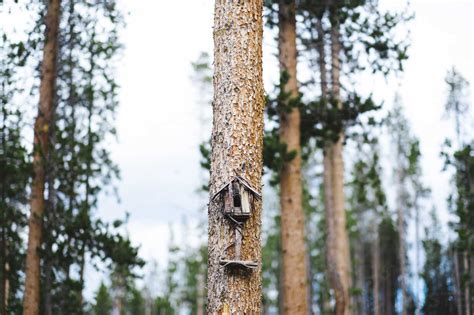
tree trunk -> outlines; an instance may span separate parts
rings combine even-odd
[[[335,267],[336,255],[334,244],[335,244],[334,215],[333,184],[333,174],[332,164],[333,156],[332,143],[328,141],[324,145],[323,168],[324,204],[325,210],[326,232],[326,260],[327,272],[330,285],[333,289],[336,297],[336,301],[342,301],[344,296],[340,294],[341,290],[336,289],[342,287],[337,271]],[[326,62],[325,43],[325,35],[321,19],[318,19],[316,23],[316,27],[318,34],[318,42],[317,46],[318,52],[318,61],[320,72],[321,98],[324,102],[328,101],[328,83]]]
[[[404,193],[403,192],[403,178],[402,169],[403,168],[399,167],[398,174],[398,193],[397,220],[399,240],[399,249],[400,273],[400,285],[402,293],[402,298],[401,302],[402,310],[402,315],[407,315],[407,297],[406,274],[406,268],[405,245],[405,222],[403,206]]]
[[[257,191],[261,190],[262,164],[264,95],[262,77],[262,37],[263,33],[262,14],[263,0],[231,1],[215,0],[214,31],[214,87],[213,118],[210,190],[213,197],[220,189],[238,176],[247,181],[251,188]],[[224,197],[211,198],[208,211],[209,224],[208,239],[209,256],[208,267],[208,314],[261,314],[261,215],[262,203],[259,198],[252,198],[250,218],[243,224],[241,238],[234,222],[223,214]],[[241,243],[240,260],[257,261],[258,265],[254,270],[244,270],[219,265],[222,258],[230,260],[238,256],[236,244]],[[231,204],[227,209],[233,208]]]
[[[25,292],[24,297],[24,314],[29,315],[35,315],[39,313],[40,299],[40,259],[38,251],[41,245],[42,239],[42,222],[45,206],[44,194],[45,180],[45,162],[48,155],[49,143],[49,131],[54,112],[55,83],[56,75],[56,65],[58,42],[58,37],[60,10],[60,0],[50,0],[47,6],[47,12],[45,20],[46,28],[45,40],[41,73],[40,94],[39,109],[34,128],[34,140],[33,177],[31,195],[31,212],[29,220],[29,231],[26,264]]]
[[[328,139],[325,144],[324,151],[323,164],[324,168],[323,173],[324,197],[326,226],[326,256],[328,272],[328,277],[335,296],[336,304],[336,315],[349,315],[349,297],[348,286],[350,274],[343,271],[348,267],[349,255],[348,239],[345,227],[345,220],[343,186],[342,135],[336,144]],[[319,40],[318,47],[322,100],[329,101],[328,95],[325,44],[325,38],[321,20],[318,18],[316,26]],[[339,53],[340,49],[338,24],[331,27],[331,48],[333,93],[333,97],[339,99]],[[346,241],[347,253],[341,244]]]
[[[455,295],[456,301],[457,312],[458,314],[462,314],[462,302],[461,285],[460,276],[459,261],[458,254],[457,250],[453,249],[453,257],[454,281],[456,293]]]
[[[374,315],[381,315],[380,302],[380,244],[379,239],[377,233],[374,242],[373,240],[372,257],[372,271],[373,277],[372,275],[373,281],[373,299]]]
[[[307,293],[308,289],[307,282],[307,274],[304,226],[304,215],[302,207],[301,155],[300,140],[300,113],[298,108],[292,108],[290,112],[283,110],[280,114],[280,140],[287,145],[288,152],[296,151],[296,155],[292,160],[285,163],[280,173],[280,195],[281,219],[283,294],[283,314],[308,314]],[[294,1],[280,0],[279,5],[279,35],[278,39],[280,71],[289,74],[289,80],[284,88],[286,93],[290,93],[290,98],[298,98],[297,73],[297,63],[295,5]]]
[[[204,275],[200,272],[197,276],[197,306],[196,315],[204,315],[205,309],[204,310],[205,304],[205,288]]]
[[[349,242],[346,227],[346,215],[344,205],[344,172],[343,151],[344,135],[342,131],[335,143],[331,143],[328,149],[332,151],[332,155],[330,160],[332,173],[331,175],[333,204],[332,215],[333,233],[334,263],[339,284],[333,286],[336,293],[336,314],[342,314],[346,315],[350,314],[350,302],[349,289],[351,285],[351,279],[350,275],[351,271],[350,262]],[[340,54],[341,48],[339,30],[340,26],[336,15],[332,20],[331,31],[331,57],[332,63],[331,67],[332,97],[337,103],[338,108],[342,108],[340,92]]]
[[[355,308],[354,313],[362,315],[367,313],[367,309],[366,305],[367,297],[368,293],[366,289],[366,283],[367,281],[365,267],[366,269],[366,262],[364,248],[364,243],[362,239],[358,239],[354,244],[355,248],[355,254],[357,258],[357,262],[356,267],[357,267],[357,271],[355,275],[355,279],[357,286],[357,288],[360,292],[356,300],[354,307]]]
[[[471,298],[470,293],[470,289],[469,272],[470,274],[469,268],[468,255],[467,251],[463,251],[463,274],[466,279],[465,283],[464,284],[464,292],[465,298],[464,296],[465,302],[465,314],[471,314],[470,307],[470,302]]]

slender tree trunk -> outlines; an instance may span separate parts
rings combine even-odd
[[[464,284],[464,289],[465,309],[465,314],[471,314],[470,307],[470,301],[471,299],[470,290],[469,273],[470,273],[469,268],[468,255],[467,251],[463,251],[463,273],[466,277],[466,280]]]
[[[399,249],[400,273],[400,285],[402,293],[402,299],[401,303],[402,307],[402,315],[407,315],[407,293],[406,276],[405,235],[405,221],[403,205],[404,194],[403,190],[404,178],[403,172],[401,167],[399,167],[398,174],[398,192],[397,219],[399,242]]]
[[[351,313],[349,290],[351,286],[351,273],[349,243],[346,225],[346,221],[344,189],[344,171],[343,152],[344,134],[341,132],[337,141],[331,144],[332,156],[330,162],[332,165],[332,185],[333,209],[332,213],[333,217],[334,241],[333,245],[335,254],[334,258],[334,262],[337,274],[340,284],[334,287],[336,294],[336,313],[347,315]],[[337,16],[332,18],[331,33],[331,56],[332,64],[331,69],[332,97],[337,103],[338,108],[342,108],[340,92],[340,53],[341,49],[339,29],[339,24]]]
[[[419,226],[420,225],[419,218],[419,209],[418,204],[419,203],[415,202],[415,256],[415,270],[414,285],[415,291],[414,289],[415,305],[415,315],[420,315],[421,306],[420,295],[419,285],[420,265],[419,267],[420,261],[420,238],[419,233],[420,235]]]
[[[380,300],[380,244],[379,239],[376,233],[376,237],[373,242],[372,253],[372,264],[373,268],[372,271],[373,277],[372,275],[373,281],[373,299],[374,315],[381,315]]]
[[[336,300],[340,303],[344,298],[343,294],[341,294],[342,284],[335,265],[336,259],[334,216],[333,174],[333,163],[332,165],[333,156],[332,141],[327,141],[324,146],[323,167],[324,204],[325,210],[326,232],[326,263],[329,282],[334,291]],[[325,42],[325,35],[321,19],[318,19],[316,23],[316,27],[318,34],[318,42],[317,46],[318,52],[318,61],[320,73],[321,97],[324,103],[328,101],[328,81],[326,61]]]
[[[456,294],[455,293],[456,299],[456,301],[457,313],[462,315],[462,301],[461,286],[460,275],[459,262],[458,253],[454,248],[453,253],[453,261],[454,267],[453,265],[454,273],[454,279]]]
[[[343,235],[345,232],[345,222],[344,201],[339,198],[344,198],[340,191],[336,192],[343,184],[340,171],[343,172],[342,157],[342,138],[337,143],[327,140],[324,148],[323,167],[324,165],[323,177],[326,227],[326,256],[329,282],[334,291],[336,302],[336,314],[349,315],[349,298],[347,282],[349,274],[345,275],[344,269],[345,263],[341,259],[346,253],[341,246],[341,236],[340,225],[343,224]],[[319,40],[318,47],[322,100],[329,101],[327,84],[328,80],[327,74],[324,31],[320,20],[318,18],[316,26],[318,33]],[[336,91],[339,98],[339,56],[338,27],[331,27],[331,39],[333,42],[336,37],[336,42],[331,44],[332,52],[332,67],[333,95]],[[339,208],[342,204],[342,212],[343,217],[341,218],[340,208],[336,209],[336,201]],[[345,239],[348,243],[347,233]],[[338,149],[338,143],[341,147]],[[336,168],[339,168],[336,173]]]
[[[205,308],[205,288],[204,275],[200,272],[197,276],[197,308],[196,315],[204,315],[205,311],[204,306]]]
[[[283,305],[283,314],[308,314],[307,294],[308,290],[304,225],[304,215],[302,207],[301,155],[300,140],[300,113],[298,108],[294,108],[289,113],[283,110],[280,114],[280,141],[286,144],[289,152],[296,151],[297,155],[292,160],[285,163],[280,173],[281,232],[282,243]],[[279,35],[278,39],[280,71],[289,74],[289,80],[284,88],[291,98],[298,98],[297,71],[296,26],[295,14],[296,9],[294,1],[280,0],[279,5]]]
[[[211,197],[219,192],[220,188],[238,176],[245,179],[254,190],[261,190],[263,134],[263,117],[264,103],[262,75],[262,37],[263,33],[262,14],[263,4],[262,0],[233,1],[216,0],[214,22],[214,86],[213,119],[210,187]],[[218,197],[210,201],[208,212],[209,224],[208,299],[208,314],[261,314],[261,215],[262,203],[260,199],[252,198],[250,218],[243,224],[241,237],[232,221],[222,214],[223,198]],[[241,239],[240,260],[258,261],[258,268],[251,270],[241,270],[220,265],[221,258],[232,259],[238,255],[235,244]]]
[[[58,37],[60,10],[60,0],[49,0],[47,7],[47,12],[45,20],[46,28],[45,41],[41,73],[40,94],[39,108],[34,129],[34,137],[33,178],[31,196],[31,212],[29,220],[29,232],[26,262],[25,295],[24,293],[24,314],[29,315],[35,315],[39,313],[40,301],[40,259],[38,251],[41,245],[42,239],[42,221],[45,205],[44,195],[45,179],[45,162],[48,155],[49,143],[49,131],[54,112],[55,83],[56,75],[56,65],[58,42]]]
[[[5,207],[2,209],[0,208],[1,220],[0,224],[1,230],[0,255],[0,268],[2,268],[1,276],[0,299],[1,306],[0,307],[0,314],[7,314],[8,300],[8,292],[7,288],[9,285],[9,273],[7,270],[8,262],[8,258],[7,229],[7,214],[6,193],[7,181],[6,176],[2,176],[2,184],[1,201],[0,207]],[[6,150],[6,141],[7,143],[6,134],[6,128],[7,113],[6,108],[4,105],[2,108],[2,134],[0,135],[0,139],[2,143],[3,154],[5,154]],[[5,93],[2,91],[2,95]],[[2,159],[5,158],[3,155]],[[2,163],[5,161],[1,161]]]
[[[355,243],[355,251],[357,259],[357,271],[355,275],[358,291],[360,289],[360,293],[357,297],[356,302],[354,306],[355,308],[354,313],[360,315],[367,314],[366,299],[367,295],[366,283],[367,281],[365,269],[366,264],[365,257],[364,248],[364,244],[360,238]]]

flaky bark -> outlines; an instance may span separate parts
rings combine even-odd
[[[298,108],[293,108],[289,113],[283,110],[280,114],[280,141],[286,144],[289,152],[296,151],[296,155],[292,160],[285,163],[280,173],[281,236],[282,242],[283,314],[307,314],[308,310],[307,291],[308,291],[305,241],[304,236],[304,217],[302,205],[301,159],[300,136],[300,113]],[[298,97],[297,74],[296,26],[294,1],[280,0],[279,5],[279,35],[278,39],[280,71],[288,73],[289,79],[285,87],[285,92],[289,92],[292,99]]]
[[[54,111],[55,82],[56,76],[56,64],[58,45],[58,35],[60,12],[60,0],[49,0],[47,7],[47,13],[45,19],[46,28],[41,75],[39,108],[34,129],[34,139],[33,176],[31,196],[31,211],[29,221],[29,229],[28,244],[26,262],[26,272],[24,302],[24,314],[31,315],[35,315],[39,313],[40,300],[40,259],[38,251],[42,241],[42,222],[45,206],[44,194],[45,180],[45,162],[48,155],[49,147],[49,133]]]
[[[244,178],[257,190],[261,190],[263,134],[263,119],[264,101],[262,75],[262,37],[263,33],[262,14],[263,0],[232,1],[216,0],[215,5],[214,30],[214,85],[213,118],[210,188],[211,197],[224,185],[238,175]],[[235,228],[222,214],[223,201],[220,197],[209,203],[208,215],[209,221],[209,232],[208,246],[209,250],[208,273],[208,314],[261,314],[261,215],[262,203],[260,199],[254,198],[251,216],[244,224],[242,246],[240,254],[242,260],[257,261],[259,265],[256,269],[249,271],[227,269],[219,264],[221,254],[231,259],[235,252],[233,248],[224,250],[235,241]]]

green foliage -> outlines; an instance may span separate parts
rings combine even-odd
[[[95,297],[95,302],[92,308],[95,315],[108,315],[112,314],[113,306],[112,298],[106,285],[102,282],[100,285]]]
[[[145,301],[141,293],[137,288],[133,287],[130,291],[129,297],[128,297],[126,309],[127,309],[126,313],[130,315],[140,315],[145,314]]]
[[[263,298],[264,309],[271,310],[279,309],[280,304],[281,272],[282,268],[281,263],[281,215],[275,214],[271,219],[270,223],[264,231],[264,240],[262,248],[262,276]]]
[[[322,99],[309,103],[301,109],[301,139],[302,145],[308,144],[310,139],[316,138],[318,147],[321,148],[328,142],[337,142],[341,134],[348,128],[362,123],[359,119],[360,115],[372,111],[380,109],[381,105],[376,105],[371,97],[363,99],[355,93],[348,96],[347,100],[343,102],[339,109],[337,100],[333,99],[328,100]],[[368,122],[372,125],[375,124],[371,118]]]
[[[24,268],[25,251],[23,234],[27,224],[25,208],[28,202],[27,187],[29,183],[31,171],[31,163],[27,149],[24,144],[22,129],[25,125],[22,118],[24,113],[20,111],[20,106],[13,101],[21,92],[20,79],[18,73],[23,64],[23,59],[25,54],[23,42],[14,43],[3,33],[0,39],[0,313],[21,313],[22,309],[21,295],[23,283],[22,277]],[[4,290],[7,282],[9,291]]]
[[[422,243],[425,253],[426,260],[421,275],[425,283],[426,289],[426,295],[424,304],[422,310],[424,314],[432,314],[436,315],[447,314],[456,314],[456,308],[455,302],[456,298],[456,293],[453,286],[451,263],[450,258],[452,257],[443,246],[439,238],[439,232],[441,229],[434,209],[431,214],[431,221],[429,226],[426,230],[426,235]]]
[[[287,71],[281,71],[279,84],[275,88],[275,97],[273,98],[267,96],[266,107],[266,117],[269,121],[272,127],[265,130],[264,137],[264,148],[263,154],[264,166],[273,171],[273,177],[269,183],[273,185],[277,185],[279,181],[279,174],[285,164],[295,158],[298,152],[294,151],[289,151],[286,144],[280,140],[279,132],[279,128],[281,116],[289,113],[295,108],[300,109],[303,105],[301,102],[302,94],[297,97],[292,97],[290,92],[286,92],[285,88],[289,81],[290,77]]]
[[[295,158],[297,154],[297,152],[293,150],[292,151],[288,151],[286,143],[281,142],[279,137],[278,130],[274,129],[269,131],[264,134],[264,142],[263,155],[264,165],[269,169],[273,171],[272,175],[273,175],[272,179],[270,180],[270,184],[274,186],[279,183],[279,174],[285,164]]]
[[[210,155],[211,153],[210,142],[206,142],[201,144],[200,144],[199,148],[202,158],[200,164],[200,165],[203,169],[210,170]]]
[[[469,83],[454,67],[446,74],[445,81],[448,87],[448,95],[445,107],[445,116],[454,120],[455,129],[458,146],[463,145],[464,136],[469,132],[470,118],[470,104],[467,97],[468,91]]]

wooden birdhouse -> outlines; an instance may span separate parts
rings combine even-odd
[[[231,246],[234,246],[234,256],[232,260],[223,256],[220,259],[220,265],[226,268],[234,269],[236,268],[253,269],[258,268],[258,262],[242,260],[240,256],[243,238],[243,234],[244,222],[252,216],[255,198],[261,198],[261,194],[253,188],[251,186],[246,180],[239,176],[236,176],[215,193],[211,200],[215,200],[219,195],[223,201],[223,206],[222,211],[224,215],[231,223],[234,230],[235,240],[230,246],[227,246],[223,253]]]
[[[237,221],[242,222],[247,220],[251,216],[253,209],[253,203],[255,198],[261,198],[261,194],[251,187],[247,181],[237,175],[235,178],[225,185],[215,194],[214,198],[220,194],[224,199],[223,208],[223,213]]]

